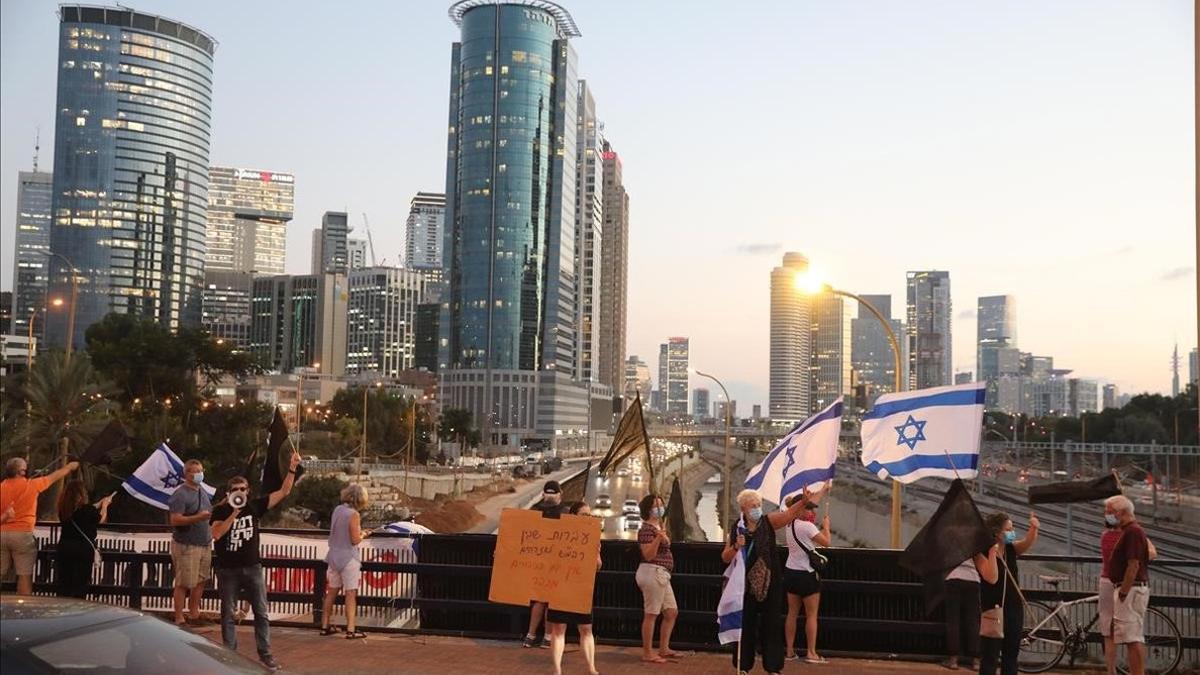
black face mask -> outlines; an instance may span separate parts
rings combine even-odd
[[[804,507],[806,510],[815,511],[819,505],[815,503],[811,502],[805,502]]]

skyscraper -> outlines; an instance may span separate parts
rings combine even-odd
[[[879,394],[892,392],[895,387],[895,360],[885,327],[863,305],[858,304],[857,316],[851,323],[852,343],[852,363],[858,383],[865,384],[869,389],[868,403],[872,403]],[[900,353],[902,382],[908,382],[906,377],[908,362],[903,321],[891,318],[891,295],[864,295],[860,296],[873,306],[887,319],[896,338]]]
[[[18,172],[18,183],[15,227],[13,297],[11,306],[12,318],[11,333],[28,337],[30,317],[35,311],[41,315],[34,318],[33,337],[38,340],[43,335],[46,317],[42,312],[46,304],[49,259],[46,254],[50,249],[51,210],[53,174],[35,171],[31,172]]]
[[[708,416],[710,408],[710,391],[706,388],[696,388],[691,391],[693,396],[692,403],[692,408],[694,421],[698,423]]]
[[[1112,408],[1119,408],[1117,402],[1119,395],[1118,387],[1114,384],[1104,384],[1102,391],[1102,410],[1106,410]]]
[[[811,366],[811,331],[810,300],[796,287],[796,277],[808,272],[808,259],[800,253],[790,252],[784,254],[782,266],[774,268],[771,273],[770,358],[769,389],[769,414],[772,420],[782,423],[792,424],[807,418],[810,410]]]
[[[392,267],[368,267],[351,271],[348,275],[349,290],[346,371],[351,374],[376,373],[395,378],[401,371],[415,368],[417,311],[424,294],[425,277],[417,271]]]
[[[976,376],[978,381],[985,382],[1005,374],[1014,374],[1012,359],[1002,352],[1007,349],[1010,356],[1017,349],[1016,310],[1015,298],[1011,295],[979,296],[977,306],[977,357]]]
[[[171,329],[200,323],[208,197],[209,148],[214,41],[201,31],[172,20],[127,9],[63,5],[60,16],[51,251],[68,259],[76,271],[56,256],[49,265],[50,295],[67,297],[74,275],[82,281],[75,307],[75,345],[82,345],[85,329],[111,312],[143,315]],[[66,313],[52,312],[46,334],[52,342],[64,341]]]
[[[1189,376],[1188,381],[1193,384],[1197,384],[1200,377],[1200,354],[1196,348],[1193,348],[1189,353]]]
[[[624,397],[632,399],[636,395],[640,395],[644,405],[651,405],[652,382],[649,368],[647,363],[635,355],[631,355],[625,360],[624,373]]]
[[[485,448],[516,446],[533,439],[542,445],[554,444],[588,429],[591,389],[576,381],[576,141],[578,89],[574,53],[568,41],[580,34],[568,12],[553,3],[541,0],[501,4],[477,0],[463,0],[451,6],[450,16],[461,29],[461,40],[452,47],[447,165],[444,255],[448,280],[441,326],[445,368],[441,373],[443,404],[470,409],[481,423]]]
[[[373,266],[370,262],[368,250],[368,241],[361,239],[347,239],[347,260],[348,270],[358,270]]]
[[[576,110],[576,188],[575,215],[576,228],[574,276],[576,280],[575,309],[576,313],[575,360],[575,378],[580,381],[596,381],[597,352],[600,342],[598,314],[602,284],[603,171],[596,107],[592,92],[585,81],[579,80]]]
[[[443,247],[446,201],[445,195],[440,193],[418,192],[411,201],[405,232],[405,267],[418,270],[435,282],[441,279],[443,264]]]
[[[254,279],[252,272],[220,271],[206,271],[202,300],[202,327],[214,338],[228,343],[236,350],[249,350],[252,324],[251,299]]]
[[[324,273],[345,274],[350,267],[348,235],[350,230],[347,213],[328,211],[323,214],[321,227],[312,233],[311,275]]]
[[[624,187],[622,161],[606,139],[601,142],[603,167],[603,221],[601,251],[600,304],[599,317],[598,378],[601,383],[617,389],[621,387],[623,363],[626,355],[629,213],[629,197]]]
[[[1174,398],[1180,394],[1180,373],[1181,361],[1178,350],[1177,342],[1174,347],[1171,359],[1172,375],[1172,383],[1171,394]]]
[[[279,275],[284,273],[286,258],[286,226],[294,214],[294,178],[292,174],[252,169],[225,167],[209,167],[210,182],[207,225],[206,272],[251,272],[262,275]]]
[[[319,275],[281,275],[254,279],[251,306],[252,317],[250,350],[266,368],[286,373],[292,372],[297,368],[316,367],[321,373],[339,376],[345,373],[347,349],[347,280],[345,275],[323,274]]]
[[[668,342],[660,345],[658,388],[660,392],[662,412],[668,415],[683,416],[688,414],[689,339],[687,337],[669,337]]]
[[[949,385],[953,383],[952,335],[951,331],[952,309],[949,272],[944,271],[915,271],[907,273],[907,337],[909,344],[909,390]]]
[[[830,404],[838,397],[852,395],[852,309],[847,300],[832,293],[821,293],[812,297],[811,320],[812,343],[811,366],[810,413],[818,412]]]

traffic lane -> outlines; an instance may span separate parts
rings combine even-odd
[[[599,479],[594,467],[588,477],[586,500],[595,516],[602,518],[603,538],[631,540],[636,539],[636,529],[626,529],[627,520],[622,514],[622,503],[628,499],[639,501],[649,491],[649,484],[644,478],[640,481],[635,481],[633,476],[617,476],[615,472],[606,479]],[[612,508],[597,508],[596,501],[600,494],[609,494]]]

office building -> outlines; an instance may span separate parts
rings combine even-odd
[[[973,382],[973,373],[969,371],[964,372],[956,372],[954,375],[954,384],[956,385],[969,384]]]
[[[436,302],[420,303],[417,308],[415,334],[415,346],[413,367],[435,373],[439,371],[441,366],[438,361],[438,341],[441,304]],[[432,283],[426,277],[426,283]]]
[[[856,382],[867,385],[865,392],[866,403],[871,404],[880,394],[892,392],[895,388],[895,378],[896,362],[886,329],[880,322],[863,304],[858,303],[857,316],[851,321],[852,345],[852,363]],[[907,345],[903,322],[892,318],[890,295],[862,295],[862,299],[869,303],[887,320],[896,338],[900,354],[901,382],[907,382]]]
[[[624,397],[631,399],[639,394],[644,406],[658,407],[652,395],[653,387],[650,371],[647,363],[634,354],[625,359],[624,370]]]
[[[12,323],[13,314],[12,310],[13,304],[13,293],[10,291],[0,291],[0,335],[12,334],[13,321]]]
[[[953,382],[952,335],[951,329],[952,311],[949,273],[945,271],[915,271],[907,273],[907,337],[909,344],[909,390],[949,385]]]
[[[706,388],[697,388],[692,390],[692,408],[694,421],[699,423],[704,420],[710,409],[710,391]]]
[[[1200,383],[1200,356],[1197,349],[1193,348],[1189,353],[1189,383],[1194,384]]]
[[[345,275],[324,274],[320,275],[281,275],[254,279],[251,303],[252,318],[250,350],[267,369],[285,373],[293,372],[298,368],[310,368],[323,375],[340,376],[345,372],[347,349],[347,280]]]
[[[50,241],[53,177],[52,173],[36,171],[18,173],[18,181],[14,244],[13,293],[12,303],[5,305],[12,315],[11,333],[28,337],[31,317],[35,312],[39,315],[33,318],[33,335],[36,341],[43,335],[47,289]]]
[[[598,366],[598,381],[617,389],[621,384],[627,347],[628,275],[629,197],[623,182],[623,169],[621,159],[607,139],[601,142],[603,168],[603,188],[602,195],[603,225],[602,229],[600,291]]]
[[[797,277],[808,272],[808,259],[800,253],[789,252],[784,255],[782,266],[772,269],[770,280],[770,334],[769,413],[772,420],[783,424],[793,424],[807,418],[810,410],[811,367],[811,303],[809,298],[796,287]]]
[[[761,404],[754,404],[752,407],[752,417],[754,420],[758,420],[762,418],[762,408]]]
[[[1068,382],[1068,410],[1066,414],[1075,417],[1079,417],[1085,413],[1100,412],[1098,392],[1099,384],[1094,380],[1071,378]]]
[[[445,195],[440,193],[418,192],[410,202],[410,211],[406,222],[405,239],[405,266],[411,269],[421,270],[428,277],[440,280],[443,267],[443,247],[446,201]]]
[[[312,233],[311,274],[345,274],[349,268],[349,243],[348,236],[350,229],[347,213],[328,211],[323,214],[321,227]]]
[[[669,337],[667,343],[660,344],[658,388],[660,392],[661,413],[671,416],[687,416],[688,410],[689,341],[687,337]]]
[[[396,377],[400,372],[415,368],[417,312],[424,295],[425,278],[419,272],[395,267],[368,267],[349,271],[348,275],[349,291],[346,372],[350,374],[376,373],[385,377]]]
[[[1004,374],[1014,374],[1011,372],[1005,372],[1001,354],[1004,349],[1012,350],[1017,347],[1016,318],[1016,306],[1014,296],[1009,295],[979,296],[977,303],[977,351],[976,372],[979,381],[986,381]]]
[[[526,446],[561,446],[586,439],[594,390],[577,379],[576,179],[578,83],[575,54],[568,39],[581,35],[568,12],[551,2],[499,3],[464,0],[451,6],[451,17],[461,30],[461,40],[452,46],[447,148],[445,234],[442,254],[447,274],[439,341],[443,406],[468,408],[481,423],[485,453]]]
[[[718,400],[713,402],[712,412],[713,418],[721,424],[725,424],[727,408],[731,423],[736,424],[737,418],[736,406],[737,404],[736,400],[728,402],[724,400]]]
[[[209,194],[207,227],[205,272],[249,272],[261,275],[280,275],[285,272],[286,252],[286,228],[294,213],[294,175],[287,173],[253,169],[214,166],[209,169]]]
[[[87,328],[111,312],[143,315],[170,329],[200,324],[207,214],[209,153],[214,41],[199,30],[169,19],[127,9],[63,5],[60,10],[54,173],[50,250],[63,257],[51,259],[48,283],[51,297],[68,297],[74,275],[82,280],[75,305],[74,344],[82,347]],[[65,341],[66,313],[51,312],[45,333],[56,347]]]
[[[251,272],[221,271],[206,271],[205,284],[202,295],[202,327],[214,338],[229,343],[236,351],[250,350],[252,319],[251,303],[254,276]]]
[[[1119,408],[1117,402],[1120,394],[1117,385],[1113,384],[1105,384],[1102,390],[1102,410],[1106,410],[1112,408]]]
[[[576,282],[575,305],[576,316],[575,323],[575,378],[582,382],[597,381],[597,352],[600,343],[599,328],[599,316],[602,269],[601,265],[603,214],[603,168],[595,103],[592,92],[585,81],[579,80],[576,113],[576,159],[575,240],[574,275]]]
[[[347,257],[349,270],[358,270],[376,266],[371,261],[369,254],[368,240],[358,239],[347,239]]]
[[[852,332],[853,310],[849,300],[831,293],[821,293],[811,297],[811,355],[810,414],[818,412],[829,405],[840,396],[850,397],[852,393]]]

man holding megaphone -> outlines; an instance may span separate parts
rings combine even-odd
[[[289,469],[279,489],[266,496],[251,498],[249,494],[249,482],[244,476],[236,476],[228,481],[227,497],[214,508],[210,519],[214,543],[214,561],[221,600],[222,639],[226,646],[236,651],[237,647],[236,624],[234,618],[239,596],[247,596],[252,605],[257,653],[263,664],[274,671],[279,667],[271,655],[266,591],[259,551],[259,518],[286,498],[292,489],[300,456],[293,449],[289,462]]]

